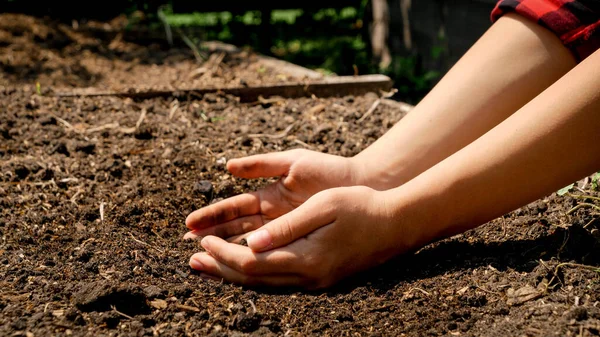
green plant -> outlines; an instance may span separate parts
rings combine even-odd
[[[562,196],[566,194],[574,187],[574,183],[573,183],[569,185],[564,187],[557,191],[557,194],[560,196]]]
[[[596,172],[592,177],[591,182],[591,188],[594,190],[598,190],[600,179],[600,172]]]

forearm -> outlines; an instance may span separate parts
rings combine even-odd
[[[600,56],[600,51],[598,51],[510,117],[477,140],[404,185],[390,191],[397,201],[399,216],[412,223],[414,229],[426,234],[420,237],[420,245],[427,241],[450,236],[475,227],[555,191],[600,169]]]
[[[519,17],[510,15],[499,20],[457,63],[438,84],[412,111],[375,143],[352,159],[361,168],[363,184],[378,189],[386,189],[403,184],[476,139],[509,116],[563,75],[575,65],[573,58],[555,35],[540,26]]]

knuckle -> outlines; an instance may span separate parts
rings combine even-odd
[[[294,234],[293,226],[288,218],[284,218],[282,224],[279,226],[280,236],[285,242],[290,242],[295,239]]]
[[[321,259],[315,258],[314,256],[310,256],[305,258],[304,263],[304,267],[309,273],[317,271],[322,269],[321,263]]]
[[[254,258],[250,257],[246,257],[240,260],[240,268],[241,272],[248,275],[252,275],[256,272],[257,266],[257,260]]]

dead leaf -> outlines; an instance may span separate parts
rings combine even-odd
[[[178,303],[177,308],[187,311],[196,312],[200,312],[200,309],[195,307],[186,305],[179,304]]]
[[[150,304],[153,308],[158,309],[163,309],[167,308],[167,304],[168,305],[166,301],[162,299],[156,299],[151,301],[150,300]]]
[[[516,291],[512,288],[507,289],[507,298],[508,296],[507,304],[508,306],[522,304],[528,301],[541,297],[542,293],[537,290],[531,286],[528,285],[523,287],[516,290]]]

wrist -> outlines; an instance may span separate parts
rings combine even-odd
[[[408,184],[392,189],[381,192],[381,198],[387,205],[388,216],[390,220],[390,237],[402,244],[397,244],[399,253],[417,249],[437,240],[450,236],[451,221],[444,211],[443,202],[439,202],[444,198],[443,194],[433,188],[427,189],[417,189],[409,183]]]
[[[353,185],[367,186],[376,190],[385,190],[398,186],[394,184],[394,180],[391,174],[385,169],[382,170],[383,165],[380,160],[376,161],[370,160],[359,154],[353,157],[349,158],[352,175],[352,179]]]

